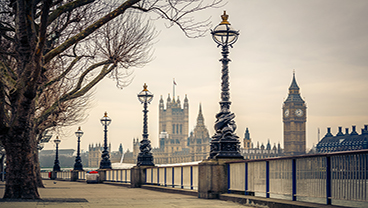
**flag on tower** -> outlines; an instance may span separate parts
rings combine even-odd
[[[173,79],[173,84],[176,85],[177,85],[175,81],[175,79]]]

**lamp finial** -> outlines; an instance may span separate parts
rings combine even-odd
[[[230,24],[227,20],[229,16],[229,15],[226,14],[226,12],[225,10],[223,15],[221,15],[222,21],[220,24],[221,25],[225,24],[230,25]]]
[[[148,91],[147,87],[148,89],[148,86],[146,84],[145,82],[143,88],[144,88],[143,91]]]

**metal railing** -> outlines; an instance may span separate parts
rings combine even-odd
[[[72,174],[72,170],[64,170],[62,171],[58,171],[56,174],[56,179],[71,179]],[[86,171],[78,171],[78,179],[81,180],[85,180],[86,178]],[[46,171],[48,172],[41,172],[41,178],[45,179],[49,179],[49,172],[51,171]]]
[[[48,179],[49,177],[49,172],[41,172],[41,178],[44,179]]]
[[[261,196],[269,198],[278,198],[287,199],[295,201],[322,202],[330,205],[332,201],[352,201],[368,203],[368,150],[360,150],[362,151],[339,152],[324,154],[296,156],[297,157],[285,157],[233,162],[228,163],[228,188],[229,192],[242,192],[246,195],[252,195]]]
[[[78,179],[81,180],[86,180],[86,171],[78,171]]]
[[[106,170],[105,180],[107,181],[114,182],[130,183],[131,181],[131,169],[108,169],[110,170]]]
[[[175,164],[166,166],[150,167],[146,169],[146,184],[157,185],[168,187],[178,188],[185,189],[191,189],[198,190],[198,163],[190,163],[186,164],[173,165]]]
[[[71,179],[71,171],[59,171],[61,172],[57,172],[57,174],[56,178],[59,179]]]

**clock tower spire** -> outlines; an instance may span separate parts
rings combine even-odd
[[[306,148],[306,106],[305,101],[301,98],[299,90],[300,90],[295,77],[295,72],[293,72],[293,78],[291,84],[289,88],[289,93],[287,98],[283,104],[283,113],[284,135],[284,155],[298,155],[305,154]]]

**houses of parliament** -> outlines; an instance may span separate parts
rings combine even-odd
[[[162,96],[159,102],[159,147],[152,149],[155,164],[165,164],[198,161],[205,159],[210,149],[209,142],[210,144],[210,138],[208,130],[204,123],[204,119],[201,105],[199,105],[197,121],[193,131],[192,130],[188,136],[189,128],[189,102],[186,94],[182,105],[179,97],[171,99],[169,94],[165,103]],[[129,163],[135,163],[139,152],[139,139],[133,139],[133,152],[125,153],[124,162]]]
[[[165,103],[162,95],[159,101],[159,146],[152,149],[155,164],[166,164],[199,161],[207,158],[210,150],[210,143],[211,139],[207,128],[204,123],[204,118],[202,112],[202,106],[199,105],[196,124],[193,131],[188,134],[189,130],[189,101],[186,94],[183,102],[178,98],[168,96]],[[255,146],[250,136],[250,132],[248,128],[245,131],[241,152],[245,159],[257,159],[282,156],[287,155],[291,156],[305,154],[306,152],[306,122],[307,108],[305,102],[300,96],[299,87],[296,80],[294,72],[289,90],[288,97],[284,102],[282,108],[282,112],[284,139],[284,149],[282,149],[280,143],[272,145],[269,142],[265,145],[257,143]],[[139,139],[133,138],[133,151],[128,151],[124,153],[123,162],[128,163],[135,163],[139,152]],[[111,162],[119,162],[118,155],[115,160]]]

